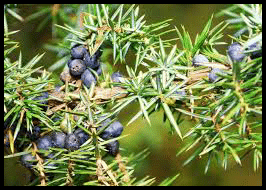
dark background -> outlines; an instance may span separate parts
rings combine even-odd
[[[146,176],[156,177],[157,181],[161,181],[168,177],[173,176],[180,172],[180,175],[172,185],[181,185],[185,186],[192,185],[262,185],[262,172],[261,168],[256,174],[253,170],[252,156],[247,156],[242,162],[242,166],[237,165],[232,159],[226,172],[220,166],[213,162],[210,169],[206,175],[204,173],[204,167],[206,163],[206,156],[199,160],[195,160],[185,167],[181,166],[183,162],[192,152],[188,152],[176,158],[176,154],[179,150],[188,141],[181,142],[179,138],[176,134],[172,135],[170,133],[169,123],[163,123],[162,111],[151,116],[152,127],[150,127],[145,120],[139,119],[129,126],[125,127],[123,135],[129,135],[119,141],[122,149],[121,155],[127,155],[131,153],[137,153],[148,147],[150,153],[147,158],[137,164],[135,170],[135,176],[139,178]],[[172,29],[175,25],[179,30],[183,24],[191,36],[193,42],[197,33],[200,33],[211,15],[230,5],[220,4],[140,4],[140,15],[145,14],[146,23],[149,24],[165,20],[170,18],[174,20],[170,22]],[[36,32],[36,28],[39,23],[41,18],[28,22],[20,22],[11,18],[9,23],[9,31],[20,29],[20,32],[12,36],[14,40],[20,42],[20,49],[25,63],[34,57],[36,54],[46,52],[43,58],[39,61],[38,65],[43,65],[46,69],[57,60],[56,54],[44,48],[43,44],[51,42],[51,22],[48,22],[46,26],[40,32]],[[4,185],[26,185],[29,179],[29,172],[17,162],[17,158],[4,160]],[[37,7],[46,6],[48,5],[18,5],[18,12],[23,18],[35,12]],[[136,110],[140,109],[135,105],[131,105],[119,115],[119,119],[123,125],[126,125],[133,115],[132,110]],[[186,133],[194,123],[190,121],[190,117],[184,117],[185,121],[181,125],[182,134]],[[228,43],[232,40],[227,36],[233,32],[228,29],[224,31],[224,41]],[[212,27],[223,21],[224,17],[214,18]],[[176,38],[177,34],[174,32],[163,38]],[[226,46],[221,46],[217,48],[221,53],[225,53]]]

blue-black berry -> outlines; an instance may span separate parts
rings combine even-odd
[[[45,159],[44,158],[44,163],[48,162],[49,159],[57,160],[57,159],[53,157],[56,156],[52,153],[50,153],[50,155],[49,153]],[[58,165],[59,164],[55,163],[49,162],[51,163],[45,164],[45,167],[49,166],[47,167],[51,168],[54,168],[58,166]]]
[[[106,127],[109,123],[110,125],[112,120],[109,118],[108,118],[106,119],[105,120],[101,122],[101,124],[97,129],[98,132],[100,129]],[[103,116],[101,116],[100,119],[105,117]]]
[[[102,51],[99,49],[95,52],[94,57],[95,55],[95,59],[100,59],[98,58],[102,55]]]
[[[90,136],[81,129],[79,128],[77,129],[76,129],[74,133],[79,139],[79,144],[81,145],[87,141],[89,137]]]
[[[65,148],[69,150],[75,150],[79,149],[80,145],[79,139],[75,134],[71,133],[72,134],[68,134],[65,139]]]
[[[192,66],[196,66],[195,67],[202,65],[199,63],[208,63],[209,61],[207,57],[201,54],[198,54],[197,56],[196,54],[192,60]]]
[[[72,59],[74,60],[70,61],[68,67],[69,65],[70,73],[74,76],[80,76],[86,69],[86,67],[83,61],[79,59]]]
[[[52,142],[54,147],[63,148],[64,148],[65,142],[66,134],[62,132],[54,132],[51,136]]]
[[[252,51],[250,57],[251,59],[255,59],[261,57],[262,57],[262,51],[261,47],[258,43],[255,43],[251,44],[248,48],[248,50],[252,50],[253,52]]]
[[[40,149],[48,150],[50,147],[53,147],[53,145],[52,141],[51,136],[47,135],[45,136],[44,136],[38,139],[37,142],[37,148]]]
[[[102,74],[102,70],[100,64],[95,70],[98,75],[100,76]]]
[[[242,45],[238,44],[240,43],[235,42],[233,43],[228,47],[228,51],[227,51],[230,58],[233,62],[240,62],[244,59],[245,55],[243,52],[243,48]]]
[[[112,81],[115,82],[122,82],[123,75],[119,72],[114,72],[111,76]]]
[[[38,103],[43,104],[46,106],[40,106],[45,110],[47,110],[48,100],[43,100],[46,99],[50,96],[49,95],[48,92],[43,92],[42,95],[37,97],[33,98],[33,100],[38,100]],[[39,101],[42,100],[44,101]]]
[[[108,150],[108,154],[113,155],[111,156],[116,156],[118,154],[119,150],[119,142],[116,140],[111,142],[107,144],[106,145],[106,149]]]
[[[216,73],[221,73],[222,71],[218,68],[213,68],[209,74],[208,73],[209,81],[212,82],[213,82],[217,80],[218,76],[217,77]]]
[[[86,69],[82,75],[81,76],[81,80],[82,80],[84,85],[88,88],[90,88],[90,87],[92,83],[92,82],[96,82],[96,80],[92,73],[91,73],[89,69]]]
[[[28,132],[29,138],[34,141],[35,140],[39,138],[41,131],[41,127],[39,126],[34,126],[32,130],[32,133]]]
[[[88,50],[81,45],[76,45],[78,46],[74,46],[71,50],[71,54],[72,58],[77,59],[83,59],[83,58],[87,51]]]
[[[31,154],[26,154],[22,156],[21,159],[21,163],[26,167],[31,169],[36,163],[36,157]]]
[[[183,90],[180,89],[178,89],[173,93],[183,96],[187,95],[186,94],[185,90],[181,89]]]
[[[124,127],[123,126],[119,121],[116,121],[112,123],[101,133],[100,137],[101,135],[101,138],[106,139],[112,138],[120,136],[122,132]],[[101,127],[103,127],[102,125]]]
[[[92,57],[91,57],[89,53],[86,53],[84,57],[84,62],[86,66],[86,67],[90,67],[91,69],[95,69],[99,67],[100,63],[97,58],[95,53]]]

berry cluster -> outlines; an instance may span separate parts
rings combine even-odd
[[[79,128],[74,131],[74,133],[66,134],[62,132],[53,132],[50,134],[38,138],[36,143],[39,150],[48,150],[53,147],[60,148],[65,148],[71,151],[79,149],[80,146],[88,140],[89,136],[89,135]],[[21,157],[21,161],[24,166],[28,168],[31,168],[37,163],[33,161],[37,158],[31,154],[26,154]],[[51,153],[46,156],[43,155],[43,159],[45,160],[50,158],[54,155]]]
[[[113,121],[109,118],[107,118],[107,119],[103,121],[99,127],[97,129],[98,131],[104,128],[104,130],[100,135],[101,138],[105,140],[107,140],[120,136],[123,130],[123,125],[118,121],[111,122]],[[106,148],[107,148],[109,154],[113,156],[116,156],[119,150],[119,143],[116,139],[115,141],[111,141],[110,143],[106,144]]]
[[[56,111],[62,108],[63,103],[56,99],[67,99],[68,94],[64,91],[65,85],[61,86],[55,86],[54,90],[42,93],[41,95],[32,100],[44,106],[40,106],[54,122],[60,122],[60,128],[63,132],[53,132],[43,135],[41,129],[42,122],[39,119],[35,118],[33,123],[32,132],[24,131],[22,135],[26,136],[32,141],[36,143],[36,148],[39,150],[47,150],[51,151],[50,148],[63,148],[69,151],[78,150],[82,144],[83,144],[89,139],[89,135],[80,128],[76,128],[73,133],[66,133],[69,131],[64,128],[64,121],[57,116]],[[67,82],[77,84],[77,81],[81,81],[80,85],[77,85],[78,88],[71,93],[73,94],[78,93],[82,83],[87,87],[90,88],[91,84],[97,80],[96,74],[101,75],[102,71],[100,66],[99,57],[101,56],[101,52],[99,49],[92,57],[90,55],[85,47],[81,45],[75,45],[71,50],[71,59],[67,62],[68,68],[60,74],[61,81],[65,83]],[[97,130],[98,131],[102,129],[100,136],[103,140],[108,140],[120,136],[123,130],[123,127],[119,121],[112,122],[112,120],[108,118],[101,123]],[[28,153],[21,156],[21,161],[24,166],[31,169],[37,163],[37,159],[34,153]],[[119,151],[119,142],[115,140],[106,144],[105,146],[109,155],[116,156]],[[115,72],[111,75],[112,82],[122,82],[123,78],[122,74],[119,72]],[[65,102],[66,106],[71,109],[74,109],[80,102],[73,98],[70,100]],[[45,161],[48,159],[53,157],[53,153],[47,154],[49,155],[40,154],[41,158]],[[6,135],[6,146],[9,145],[8,135]],[[73,115],[73,119],[77,121],[79,116]],[[25,148],[21,147],[21,151]]]
[[[92,82],[96,82],[96,78],[92,72],[91,70],[95,71],[100,76],[102,72],[99,60],[98,60],[101,55],[101,51],[97,50],[95,54],[91,56],[85,47],[81,45],[75,45],[71,50],[71,58],[68,62],[67,64],[69,69],[61,73],[60,78],[63,82],[67,81],[67,80],[71,82],[73,80],[81,79],[82,80],[84,85],[89,88],[91,86]]]
[[[232,63],[240,62],[243,61],[244,58],[248,56],[245,52],[245,51],[242,45],[237,42],[234,42],[229,46],[227,50],[228,56],[229,56]],[[250,51],[250,59],[255,59],[262,56],[262,52],[260,51],[261,47],[258,43],[254,43],[247,48],[246,51]],[[195,55],[192,60],[192,66],[197,67],[203,65],[205,64],[203,63],[209,63],[209,62],[208,58],[204,55],[200,54],[196,55]],[[209,72],[208,77],[210,82],[215,82],[218,78],[219,77],[215,74],[218,73],[223,73],[223,70],[219,68],[211,68],[213,69]]]

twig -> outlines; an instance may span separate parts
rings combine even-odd
[[[66,186],[73,186],[73,178],[72,178],[74,175],[74,164],[73,160],[70,159],[68,162],[67,175],[66,182]]]
[[[118,153],[115,158],[117,160],[120,171],[124,174],[123,179],[124,182],[128,183],[130,180],[130,178],[125,166],[126,165],[122,162],[121,155],[122,154]]]

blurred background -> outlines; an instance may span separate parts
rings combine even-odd
[[[247,155],[242,162],[242,166],[237,165],[232,161],[226,172],[213,161],[207,174],[203,174],[206,162],[206,157],[194,161],[182,168],[182,163],[191,153],[191,151],[176,157],[176,153],[186,144],[186,139],[182,142],[176,134],[171,134],[168,122],[164,123],[162,111],[151,115],[152,126],[150,127],[144,120],[139,119],[129,126],[125,127],[123,134],[128,136],[120,140],[121,154],[126,155],[133,153],[137,153],[148,147],[149,154],[146,158],[138,163],[135,169],[135,177],[141,178],[147,175],[155,177],[159,183],[166,178],[180,173],[179,177],[174,181],[172,185],[188,186],[204,185],[234,185],[247,186],[262,185],[262,169],[255,173],[253,170],[252,157]],[[173,19],[170,23],[172,29],[175,25],[180,30],[182,24],[194,40],[196,34],[201,32],[206,23],[211,16],[229,5],[223,4],[139,4],[140,15],[145,14],[146,23],[149,24],[169,19]],[[23,62],[27,62],[35,56],[36,54],[46,52],[44,57],[40,60],[37,66],[43,65],[46,69],[58,60],[54,52],[45,49],[44,44],[51,42],[52,38],[52,22],[48,20],[42,30],[36,32],[39,22],[46,17],[40,17],[29,22],[20,22],[13,18],[8,18],[9,31],[21,30],[11,38],[20,43],[19,51],[21,50],[23,57]],[[30,172],[18,163],[18,158],[4,159],[4,185],[26,185],[30,178]],[[23,5],[17,4],[17,13],[24,18],[35,12],[43,7],[53,6],[51,5]],[[138,110],[138,106],[132,104],[119,114],[119,120],[125,126],[130,119]],[[181,124],[182,134],[188,131],[193,124],[189,117],[184,117],[184,122]],[[234,33],[227,29],[224,32],[224,41],[230,43],[231,39],[227,36]],[[212,24],[214,26],[224,20],[224,17],[214,18]],[[163,38],[177,38],[177,33],[173,32]],[[226,46],[217,47],[219,52],[225,54]],[[116,65],[114,70],[117,70],[120,65]],[[137,110],[133,113],[132,114],[132,110]]]

